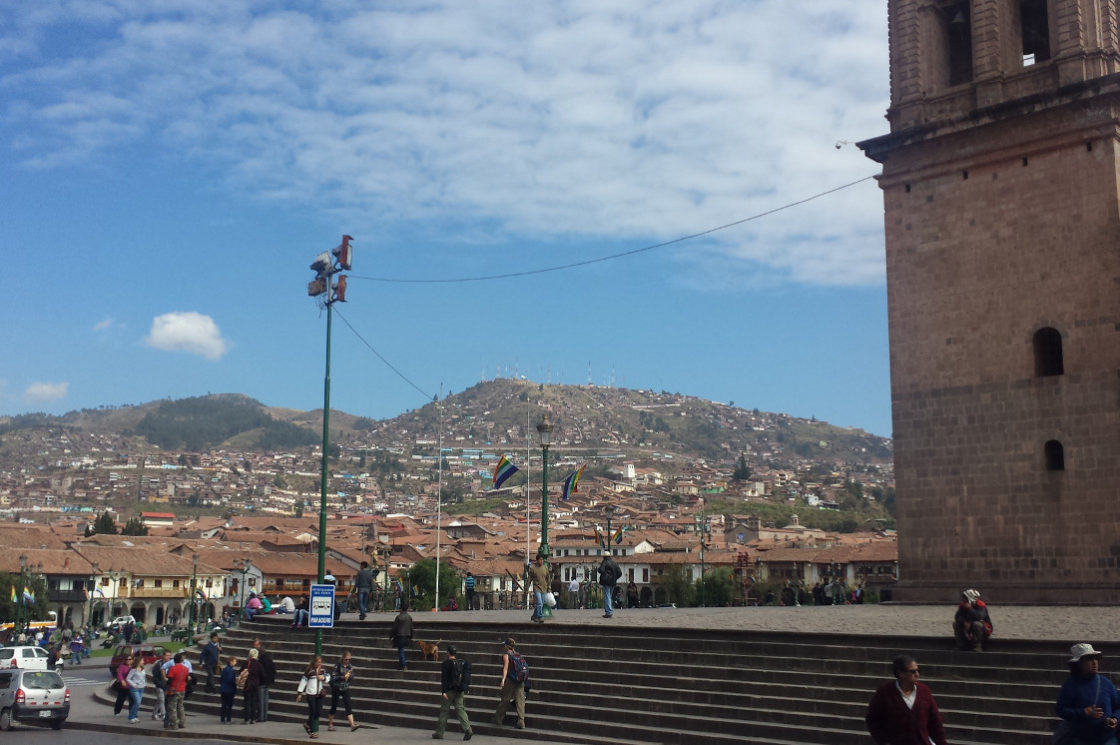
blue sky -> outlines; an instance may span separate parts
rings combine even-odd
[[[306,293],[312,259],[348,232],[357,239],[347,303],[337,306],[332,347],[332,408],[383,419],[421,405],[441,389],[456,392],[497,374],[558,382],[606,384],[684,393],[891,434],[881,194],[871,177],[878,169],[848,142],[887,132],[886,3],[756,2],[352,2],[15,0],[0,5],[0,239],[8,262],[0,414],[69,410],[223,392],[243,392],[269,405],[306,409],[321,407],[326,315]],[[854,181],[850,188],[695,239],[579,268],[500,280],[431,282],[551,267],[624,252],[749,218]],[[379,361],[367,343],[405,374],[407,382]]]

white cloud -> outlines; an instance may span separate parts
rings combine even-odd
[[[29,385],[24,392],[24,399],[28,402],[47,402],[56,401],[62,399],[67,395],[69,383],[65,382],[51,383],[53,382],[36,382]]]
[[[874,173],[877,167],[851,148],[835,151],[833,143],[884,134],[888,99],[885,4],[777,0],[622,3],[598,2],[333,2],[297,13],[278,2],[92,2],[83,17],[67,18],[68,0],[44,0],[0,26],[0,54],[20,59],[23,69],[0,80],[17,154],[24,165],[45,168],[106,157],[113,149],[154,137],[179,152],[219,167],[231,184],[262,197],[388,216],[420,226],[439,218],[455,217],[467,233],[480,224],[504,238],[577,235],[642,241],[670,238],[741,218]],[[795,209],[713,237],[727,261],[797,282],[863,284],[883,282],[882,201],[874,188],[827,198],[812,214]],[[93,41],[55,58],[47,48],[50,30],[62,19],[80,25]]]
[[[155,316],[149,334],[144,340],[147,345],[160,350],[186,352],[202,356],[212,361],[216,361],[223,356],[230,346],[222,337],[218,327],[211,317],[195,312],[174,312]]]
[[[103,331],[109,329],[113,325],[113,321],[111,317],[107,317],[94,325],[93,328],[94,331]]]

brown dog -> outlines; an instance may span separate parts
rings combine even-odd
[[[439,658],[439,644],[443,641],[441,639],[434,643],[417,640],[415,643],[421,650],[424,659],[430,659],[437,662]]]

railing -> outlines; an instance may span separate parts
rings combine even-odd
[[[72,590],[48,590],[47,596],[49,602],[77,602],[82,603],[89,602],[84,590]]]

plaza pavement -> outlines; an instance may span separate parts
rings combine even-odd
[[[612,619],[601,618],[601,610],[558,610],[548,623],[567,626],[594,626],[660,628],[679,628],[816,633],[878,634],[892,636],[949,637],[954,605],[882,605],[724,608],[669,608],[618,610]],[[150,718],[150,710],[142,710],[140,723],[129,725],[124,715],[114,718],[107,671],[105,686],[73,688],[71,717],[66,727],[117,733],[216,739],[230,742],[305,743],[309,741],[298,723],[280,722],[222,725],[213,714],[193,715],[188,712],[186,729],[166,731]],[[998,638],[1030,640],[1079,640],[1091,642],[1109,656],[1120,656],[1120,648],[1110,649],[1110,644],[1120,644],[1120,615],[1115,607],[1097,606],[1052,607],[998,606],[990,608]],[[324,717],[319,742],[329,745],[352,743],[418,743],[431,741],[431,730],[370,726],[351,732],[345,726],[328,733]],[[515,610],[412,614],[420,630],[427,621],[507,625],[501,633],[513,635],[528,624],[528,611]],[[515,730],[507,730],[503,738],[478,734],[471,742],[522,745],[543,742],[515,737]],[[470,695],[475,700],[494,697],[493,681],[479,681]],[[432,730],[438,711],[438,694],[432,691]],[[393,613],[371,614],[370,621],[389,622]],[[449,731],[446,740],[461,740],[457,732]],[[361,712],[355,712],[358,723],[362,721]],[[531,717],[532,699],[527,704]],[[274,698],[284,694],[274,690]]]

